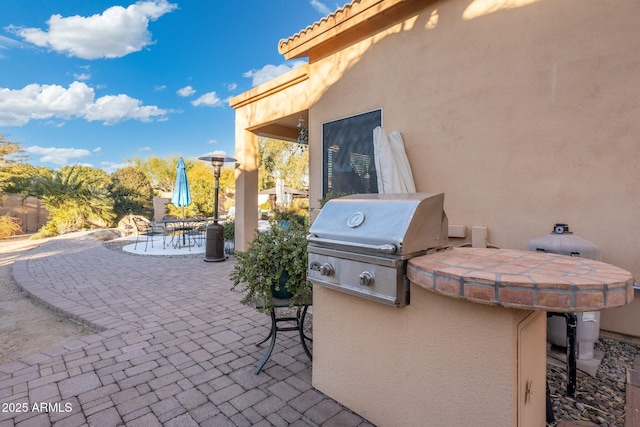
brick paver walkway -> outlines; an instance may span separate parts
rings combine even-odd
[[[32,296],[53,309],[92,327],[100,332],[0,366],[0,426],[160,426],[358,426],[371,424],[313,388],[311,384],[311,363],[303,352],[296,333],[281,333],[272,357],[259,376],[253,371],[267,348],[253,345],[268,334],[270,318],[238,303],[241,296],[230,291],[229,275],[234,262],[206,263],[200,258],[174,258],[128,255],[107,249],[86,233],[49,241],[14,263],[14,278]]]

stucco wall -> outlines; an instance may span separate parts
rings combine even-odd
[[[305,65],[295,69],[288,73],[264,84],[231,100],[230,104],[236,111],[235,154],[238,164],[235,171],[236,181],[236,200],[238,201],[236,213],[236,250],[246,250],[253,237],[258,225],[258,152],[260,128],[270,125],[285,117],[307,109],[316,93],[320,93],[320,89],[308,87],[308,73],[309,67]],[[321,81],[317,81],[316,85],[321,85]]]
[[[28,197],[23,200],[23,195],[17,194],[0,194],[3,199],[2,205],[0,207],[0,215],[10,215],[19,219],[24,233],[31,233],[35,232],[48,221],[48,212],[37,198],[33,197]]]
[[[424,3],[423,9],[359,42],[324,57],[311,56],[310,64],[238,97],[230,102],[236,110],[236,155],[241,165],[236,171],[238,206],[236,228],[239,249],[245,249],[257,224],[257,152],[259,128],[306,109],[309,113],[310,204],[315,209],[322,194],[322,123],[382,107],[385,131],[401,131],[419,192],[445,192],[445,207],[450,224],[488,227],[488,243],[505,248],[525,249],[528,240],[549,233],[556,222],[566,223],[578,235],[602,247],[603,261],[625,268],[640,278],[640,229],[637,218],[640,211],[640,136],[640,59],[640,30],[636,17],[640,15],[640,3],[634,0],[565,1],[539,0],[452,0]],[[602,313],[602,329],[621,330],[614,323],[633,324],[630,333],[640,336],[640,324],[624,313],[611,310]]]
[[[568,223],[574,233],[602,247],[603,260],[627,269],[640,278],[640,228],[637,221],[640,210],[640,61],[636,52],[640,51],[640,3],[634,0],[612,1],[550,1],[474,2],[456,0],[430,3],[416,15],[374,36],[311,64],[311,88],[320,80],[328,85],[310,108],[311,203],[321,197],[321,154],[321,123],[382,107],[385,131],[398,130],[402,133],[418,190],[445,192],[445,208],[451,224],[488,226],[490,243],[505,248],[525,249],[528,239],[549,233],[556,222]],[[504,5],[496,10],[483,9],[481,5]]]
[[[313,386],[380,426],[502,426],[517,425],[517,385],[518,325],[532,312],[487,306],[453,299],[432,293],[412,285],[410,306],[402,308],[391,307],[321,287],[314,287],[314,337]],[[545,395],[545,334],[546,316],[541,312],[535,319],[536,334],[528,337],[529,344],[521,370],[530,373],[534,386],[534,401],[526,405],[533,408],[522,425],[542,425],[544,421]]]

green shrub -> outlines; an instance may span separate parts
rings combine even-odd
[[[223,226],[224,228],[223,232],[224,236],[224,240],[229,241],[235,241],[235,220],[226,220]]]
[[[18,234],[22,234],[22,229],[20,221],[16,218],[7,214],[7,215],[0,216],[0,238],[6,238]]]
[[[57,236],[61,233],[56,224],[56,223],[49,221],[40,228],[37,233],[32,236],[33,239],[40,239]]]
[[[307,251],[307,238],[308,228],[295,221],[291,222],[288,227],[282,227],[272,220],[269,228],[264,231],[256,231],[254,238],[247,251],[236,251],[237,260],[230,277],[233,284],[231,289],[244,295],[240,303],[254,307],[257,302],[262,312],[268,313],[273,306],[272,291],[281,292],[283,287],[292,294],[291,300],[292,306],[297,301],[306,301],[310,299],[312,294],[311,284],[307,281],[308,258]]]
[[[115,171],[111,176],[112,182],[109,190],[114,202],[113,210],[116,215],[116,223],[128,214],[140,215],[148,218],[152,218],[154,213],[153,204],[153,190],[149,181],[145,173],[139,168],[132,166],[126,166]]]

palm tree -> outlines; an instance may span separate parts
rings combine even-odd
[[[49,213],[49,222],[43,227],[48,233],[57,234],[88,228],[110,226],[115,216],[113,209],[113,201],[108,192],[109,176],[101,170],[77,165],[70,167],[64,167],[52,173],[34,176],[30,190],[30,194],[41,199],[43,204]]]

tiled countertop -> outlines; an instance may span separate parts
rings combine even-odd
[[[629,272],[613,265],[584,258],[536,252],[500,249],[455,248],[433,254],[417,257],[408,261],[407,276],[412,283],[425,289],[448,296],[479,303],[525,309],[558,312],[593,311],[625,305],[633,300],[634,277]]]

